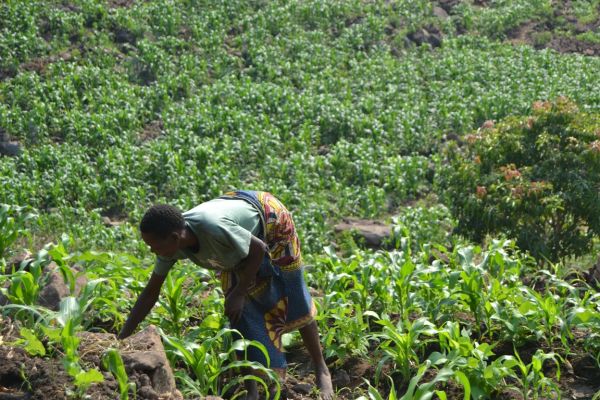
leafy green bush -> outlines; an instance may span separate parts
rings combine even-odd
[[[466,137],[467,145],[464,152],[451,151],[442,186],[454,216],[458,221],[457,232],[480,242],[486,235],[504,233],[516,240],[518,245],[539,259],[557,260],[568,255],[582,255],[591,245],[593,237],[600,234],[600,115],[582,112],[571,100],[561,97],[552,102],[537,102],[533,104],[533,116],[511,117],[496,125],[491,121],[486,122],[477,132]]]

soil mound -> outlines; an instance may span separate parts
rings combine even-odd
[[[135,393],[130,391],[131,396],[138,399],[165,400],[183,400],[181,393],[176,389],[173,373],[167,359],[157,329],[149,325],[146,329],[120,342],[112,334],[84,332],[79,333],[80,340],[79,353],[81,357],[81,364],[86,369],[96,368],[103,372],[104,382],[92,385],[86,392],[91,398],[101,400],[113,400],[119,398],[118,383],[110,372],[102,370],[102,356],[107,349],[116,348],[122,356],[129,380],[135,384]],[[75,392],[72,378],[66,373],[59,358],[49,358],[33,357],[20,348],[0,345],[0,400],[17,399],[45,400],[50,399],[60,400],[69,398],[69,392]]]

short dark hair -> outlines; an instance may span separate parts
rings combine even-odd
[[[149,233],[160,239],[165,239],[172,233],[180,230],[185,227],[185,222],[181,211],[175,207],[164,204],[158,204],[149,208],[145,213],[140,223],[139,228],[142,233]]]

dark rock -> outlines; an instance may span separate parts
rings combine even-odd
[[[73,296],[77,296],[81,290],[86,285],[87,281],[84,275],[78,274],[78,271],[72,269],[73,274],[76,278],[74,290],[72,294],[57,264],[51,262],[45,269],[47,282],[40,291],[37,304],[55,311],[59,310],[60,303],[63,298],[73,295]]]
[[[79,351],[84,362],[99,365],[101,356],[104,349],[113,348],[120,348],[119,352],[123,360],[129,379],[137,384],[138,390],[138,398],[145,399],[178,400],[183,400],[181,393],[176,389],[174,375],[166,357],[165,351],[156,327],[150,325],[140,332],[120,342],[116,338],[115,334],[109,333],[81,332],[76,335],[80,338]]]
[[[118,226],[122,224],[122,221],[118,220],[112,220],[110,217],[104,216],[102,218],[103,223],[105,227],[114,227]]]
[[[59,271],[54,271],[50,273],[49,272],[48,281],[39,293],[38,304],[52,310],[57,311],[59,308],[60,302],[62,298],[69,296],[69,289],[66,284],[63,277]]]
[[[312,391],[313,386],[309,384],[305,383],[298,383],[292,387],[292,390],[296,392],[297,393],[307,395]]]
[[[141,399],[154,400],[158,400],[159,396],[154,389],[150,386],[141,386],[137,391],[137,396]]]
[[[443,20],[447,20],[449,17],[449,15],[446,10],[445,11],[442,7],[436,6],[434,6],[432,10],[434,15],[439,18]]]
[[[438,2],[439,6],[443,9],[448,13],[450,13],[455,6],[459,4],[462,0],[439,0]]]
[[[7,274],[11,274],[13,270],[16,271],[21,269],[28,270],[29,265],[33,260],[33,255],[29,251],[25,250],[16,256],[11,259],[7,264],[4,273]]]
[[[122,352],[122,357],[127,369],[146,373],[150,377],[154,391],[158,394],[160,398],[166,398],[174,400],[183,399],[181,393],[177,390],[173,373],[165,354],[164,348],[157,330],[154,326],[150,325],[140,332],[126,339],[125,342],[132,348],[140,349],[140,344],[144,345],[140,350],[128,352]]]
[[[133,46],[135,46],[137,39],[133,32],[121,27],[114,29],[114,39],[116,43],[123,44],[127,43]]]
[[[334,229],[336,233],[340,233],[348,231],[353,232],[364,240],[366,246],[372,248],[381,248],[387,240],[388,241],[391,237],[391,227],[379,221],[355,219],[353,218],[345,218],[342,223],[335,225]]]
[[[7,297],[2,293],[0,291],[0,306],[4,306],[10,303],[8,297]],[[2,286],[5,290],[6,289],[10,287],[10,281],[7,280]]]
[[[334,386],[338,388],[347,387],[350,385],[351,381],[349,374],[344,370],[340,369],[333,372],[332,381],[334,385]]]
[[[146,372],[146,373],[151,372],[163,367],[165,364],[165,358],[160,353],[152,351],[147,352],[141,352],[130,354],[123,354],[122,358],[126,368],[137,371]]]
[[[143,374],[138,376],[138,379],[140,386],[151,386],[152,384],[149,376],[145,374]]]
[[[588,284],[594,287],[600,288],[600,258],[599,258],[595,265],[588,271],[585,274],[585,279]]]
[[[14,142],[1,142],[0,145],[0,156],[10,156],[15,157],[20,155],[21,153],[21,149],[18,143]]]
[[[435,48],[441,46],[442,40],[441,33],[434,31],[431,32],[426,29],[420,29],[407,35],[407,38],[418,46],[422,45],[426,43],[430,45]]]

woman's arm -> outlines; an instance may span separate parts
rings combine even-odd
[[[239,263],[235,270],[237,278],[237,283],[227,296],[225,300],[225,314],[234,324],[239,318],[243,308],[244,299],[247,294],[248,290],[254,283],[259,269],[267,249],[265,243],[256,237],[252,235],[248,256]]]
[[[159,296],[161,287],[166,277],[152,273],[152,274],[146,286],[140,294],[123,327],[117,337],[119,339],[123,339],[131,335],[141,321],[144,319],[155,304]]]

